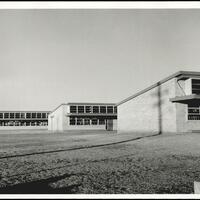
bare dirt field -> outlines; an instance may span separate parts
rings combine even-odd
[[[95,131],[77,131],[61,133],[49,133],[46,131],[13,131],[12,132],[6,131],[0,133],[0,194],[46,194],[53,193],[72,194],[76,193],[81,194],[117,194],[121,193],[130,194],[132,193],[145,194],[159,193],[157,194],[170,193],[176,194],[193,193],[193,181],[200,181],[200,133],[152,135],[140,134],[133,133],[119,134],[115,132]]]

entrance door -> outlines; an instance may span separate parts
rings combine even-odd
[[[113,131],[113,120],[112,119],[108,119],[107,121],[106,119],[106,130],[109,131]]]

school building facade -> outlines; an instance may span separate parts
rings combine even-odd
[[[48,114],[51,112],[47,111],[0,111],[0,130],[9,130],[14,129],[12,130],[23,129],[47,129],[48,125]]]
[[[200,72],[180,71],[172,75],[141,91],[123,100],[117,104],[118,114],[118,121],[117,126],[118,132],[156,132],[160,133],[175,132],[187,132],[200,131]]]
[[[48,130],[53,131],[78,130],[107,130],[111,131],[117,129],[117,109],[116,104],[112,103],[64,103],[59,106],[50,113],[48,117]]]

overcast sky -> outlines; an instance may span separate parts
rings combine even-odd
[[[185,9],[173,10],[143,10],[139,9],[135,10],[74,10],[0,10],[0,110],[52,110],[60,104],[66,102],[118,102],[131,95],[180,70],[200,71],[200,10],[189,10]]]

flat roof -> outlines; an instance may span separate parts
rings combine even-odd
[[[41,111],[35,110],[37,111],[34,110],[30,111],[32,110],[27,111],[17,110],[16,111],[12,110],[0,110],[0,112],[10,112],[8,113],[15,112],[13,113],[18,112],[24,112],[22,113],[27,112],[38,112],[45,113],[43,112],[47,113],[50,113],[52,111]]]
[[[142,90],[131,96],[130,96],[127,98],[123,100],[116,104],[117,106],[122,104],[142,94],[164,83],[173,78],[180,76],[186,76],[187,78],[195,76],[200,76],[200,72],[190,71],[179,71],[167,77],[152,85],[143,90]]]
[[[86,103],[82,102],[68,102],[70,103],[66,103],[66,105],[113,105],[113,106],[117,104],[115,103],[96,103],[92,102],[94,103],[84,102]]]
[[[84,102],[71,102],[67,103],[63,103],[56,107],[55,109],[50,112],[51,113],[52,113],[56,110],[61,106],[66,105],[106,105],[110,106],[108,105],[115,106],[116,106],[116,103],[96,103],[92,102],[94,103]]]

